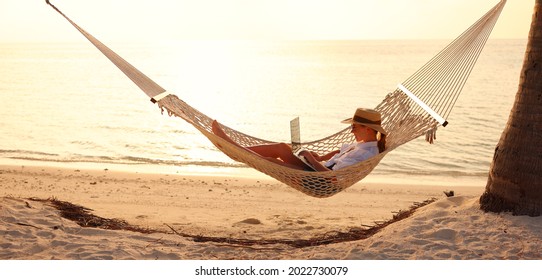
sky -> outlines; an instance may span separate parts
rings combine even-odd
[[[352,40],[375,39],[447,39],[456,37],[496,4],[499,0],[151,0],[50,0],[61,10],[86,30],[102,40],[114,41],[222,40]],[[41,0],[0,0],[0,42],[48,42],[81,41],[81,36],[63,18]],[[508,0],[491,38],[527,38],[535,0]]]

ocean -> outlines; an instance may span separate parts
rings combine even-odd
[[[288,142],[290,138],[289,120],[300,116],[302,141],[308,141],[322,138],[345,127],[339,121],[351,116],[357,107],[374,107],[401,82],[405,80],[446,45],[448,40],[386,41],[185,41],[158,43],[105,43],[157,83],[206,114],[239,131],[265,139]],[[88,42],[79,43],[0,43],[0,164],[53,166],[75,168],[112,169],[175,174],[208,174],[260,176],[256,172],[226,157],[195,129],[181,120],[161,113],[135,85]],[[419,138],[390,152],[366,180],[396,180],[433,183],[438,178],[467,180],[479,184],[485,183],[495,147],[504,128],[516,93],[527,40],[490,40],[481,55],[448,120],[450,125],[438,129],[436,143],[431,145]]]

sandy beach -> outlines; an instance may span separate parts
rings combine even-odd
[[[506,213],[499,214],[485,213],[479,210],[478,198],[483,191],[483,186],[409,185],[362,182],[331,198],[321,199],[309,197],[271,179],[253,178],[148,174],[99,170],[20,166],[0,166],[0,173],[0,259],[84,259],[278,259],[518,259],[542,259],[542,217],[516,217]],[[435,202],[417,209],[412,216],[387,226],[368,238],[360,240],[299,248],[283,243],[234,244],[222,242],[200,242],[189,236],[200,236],[240,240],[304,240],[368,227],[391,219],[396,211],[409,209],[413,204],[435,197]],[[73,221],[61,217],[59,211],[48,202],[34,200],[29,198],[47,199],[52,198],[89,208],[94,215],[105,218],[122,220],[141,228],[160,231],[150,234],[124,230],[112,230],[80,226]],[[455,196],[447,198],[442,191],[454,190]]]

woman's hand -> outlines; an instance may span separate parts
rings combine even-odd
[[[304,150],[300,152],[299,151],[299,155],[305,157],[305,158],[310,157],[312,157],[318,161],[321,161],[321,158],[319,154],[315,152]]]
[[[311,156],[315,157],[316,160],[318,158],[316,157],[315,156],[315,155],[319,157],[316,153],[305,150],[303,150],[299,152],[299,156],[302,156],[306,158],[310,156]]]
[[[316,171],[328,171],[330,170],[320,163],[320,159],[323,158],[317,154],[317,153],[304,150],[300,152],[299,151],[299,156],[303,156],[310,164]]]

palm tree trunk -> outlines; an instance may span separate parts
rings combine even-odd
[[[485,192],[480,199],[481,209],[494,212],[511,211],[517,215],[539,216],[542,211],[542,0],[536,0],[526,52],[518,89],[513,107],[510,114],[509,119],[496,148]]]

